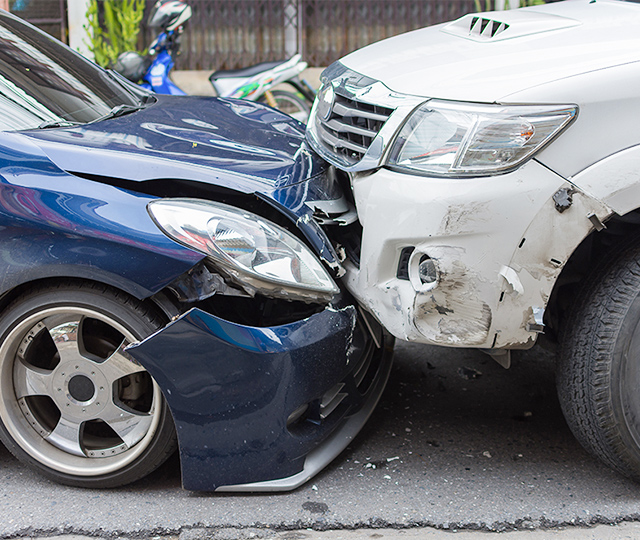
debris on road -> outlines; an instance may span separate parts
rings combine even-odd
[[[478,370],[472,368],[466,367],[459,367],[457,371],[458,375],[465,380],[469,380],[476,379],[482,376],[482,372]]]

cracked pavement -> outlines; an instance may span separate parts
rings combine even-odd
[[[396,363],[382,401],[364,430],[345,452],[317,477],[293,493],[240,495],[186,492],[180,486],[178,459],[173,457],[150,477],[125,488],[101,491],[57,486],[18,462],[0,445],[0,538],[78,534],[106,537],[180,536],[180,540],[226,537],[221,531],[231,531],[232,538],[256,538],[291,531],[369,528],[406,529],[407,536],[416,527],[431,527],[442,530],[499,531],[567,528],[582,532],[577,526],[640,521],[640,491],[638,485],[609,470],[581,449],[563,420],[555,393],[552,355],[540,348],[515,353],[512,369],[506,371],[482,352],[432,347],[401,342],[396,345]]]

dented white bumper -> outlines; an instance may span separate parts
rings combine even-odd
[[[536,161],[531,161],[514,172],[494,177],[455,179],[414,176],[381,169],[372,174],[353,176],[352,184],[363,232],[360,269],[347,264],[346,283],[352,293],[397,338],[441,345],[493,349],[531,346],[541,330],[542,314],[556,279],[569,256],[584,237],[611,213],[609,209]],[[438,274],[435,281],[423,283],[418,272],[419,263],[427,257],[433,261]],[[563,189],[570,195],[571,204],[560,208],[552,197]]]

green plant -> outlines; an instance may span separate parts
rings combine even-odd
[[[145,0],[90,0],[87,15],[88,24],[85,28],[89,37],[88,47],[94,55],[96,63],[104,67],[112,66],[122,52],[137,50],[137,39],[140,28],[140,23],[144,14]]]

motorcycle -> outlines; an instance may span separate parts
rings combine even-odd
[[[209,79],[218,97],[231,97],[263,102],[288,114],[300,121],[306,122],[315,96],[315,90],[299,75],[307,66],[298,53],[289,60],[277,62],[266,62],[242,69],[215,71]],[[184,29],[184,25],[192,15],[191,7],[182,0],[159,0],[149,15],[148,27],[160,29],[160,33],[150,45],[147,57],[132,51],[121,54],[113,68],[131,81],[157,93],[177,95],[187,94],[170,80],[169,75],[174,66],[174,55],[179,54],[180,38]],[[286,83],[296,91],[292,92],[275,87]]]

